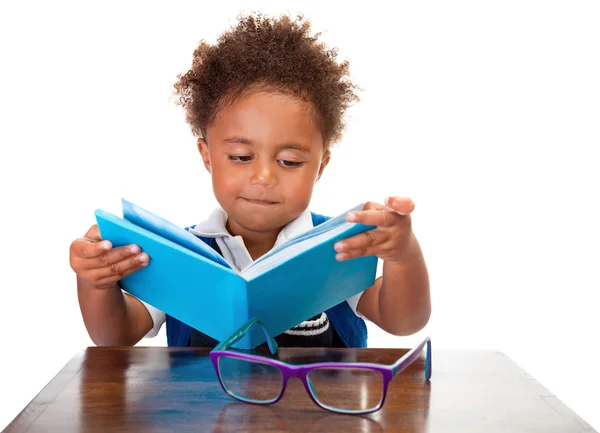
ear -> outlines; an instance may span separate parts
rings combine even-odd
[[[210,157],[209,156],[208,145],[204,138],[198,138],[197,142],[197,146],[200,153],[202,157],[204,165],[208,172],[211,173]]]
[[[324,153],[319,170],[317,178],[315,182],[315,183],[320,179],[325,168],[328,164],[330,160],[331,155],[329,150],[326,150]]]

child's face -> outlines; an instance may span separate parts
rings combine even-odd
[[[314,120],[310,104],[282,94],[261,92],[252,94],[223,109],[206,133],[206,140],[199,140],[198,145],[206,168],[211,173],[214,193],[218,202],[228,215],[228,225],[232,234],[257,233],[269,233],[280,229],[303,212],[309,205],[314,185],[329,161],[329,152],[324,149],[323,137]]]

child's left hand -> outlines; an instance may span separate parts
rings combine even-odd
[[[384,205],[374,202],[367,202],[362,211],[351,212],[347,214],[346,221],[376,226],[378,227],[335,243],[335,249],[338,253],[335,258],[339,261],[362,256],[376,256],[386,261],[400,261],[404,259],[405,253],[409,250],[408,246],[412,237],[411,218],[410,213],[415,209],[412,199],[399,197],[387,197]]]

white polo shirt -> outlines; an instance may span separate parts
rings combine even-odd
[[[244,269],[254,261],[248,251],[241,236],[233,236],[226,230],[227,214],[222,208],[218,207],[211,214],[209,218],[196,225],[194,228],[189,230],[193,234],[204,237],[215,238],[217,244],[220,249],[224,259],[233,267],[240,271]],[[314,227],[313,226],[311,212],[307,209],[295,219],[288,223],[280,232],[273,247],[278,246],[287,240],[303,233]],[[145,337],[155,337],[159,332],[161,327],[166,320],[165,313],[141,300],[140,300],[149,312],[153,322],[153,327]],[[346,300],[352,309],[360,318],[365,318],[355,310],[362,294],[362,292]]]

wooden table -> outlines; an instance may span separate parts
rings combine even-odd
[[[498,352],[473,351],[451,352],[433,350],[433,377],[427,384],[423,378],[424,357],[417,361],[392,382],[385,405],[380,411],[366,416],[341,415],[322,410],[313,403],[299,381],[292,379],[281,402],[270,406],[256,406],[235,401],[222,392],[206,350],[147,347],[119,348],[101,348],[91,347],[74,357],[13,421],[4,431],[8,433],[95,432],[233,432],[253,431],[262,432],[440,432],[557,433],[594,432],[588,425],[506,356]],[[282,349],[278,352],[280,359],[298,362],[333,359],[391,363],[407,351],[400,349]]]

